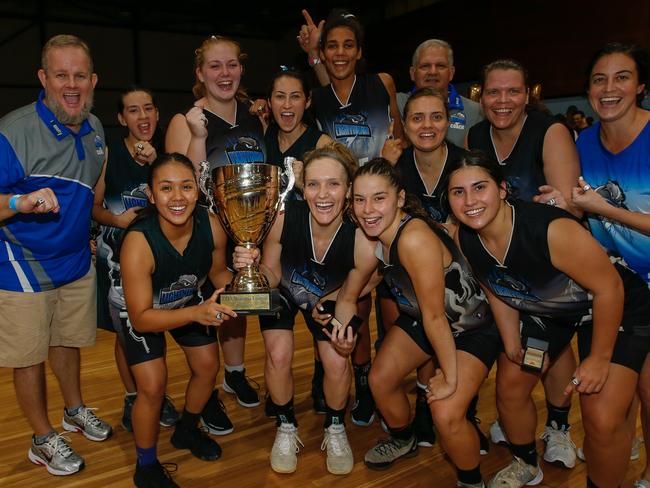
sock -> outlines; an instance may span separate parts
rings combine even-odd
[[[81,404],[76,406],[68,408],[69,407],[65,407],[65,412],[68,414],[66,415],[72,416],[76,415],[83,406],[83,404]]]
[[[510,448],[513,455],[522,459],[526,463],[533,466],[538,466],[537,457],[537,453],[536,448],[534,440],[533,442],[526,444],[520,445],[514,444],[510,444]]]
[[[141,448],[136,445],[137,464],[142,467],[151,465],[155,463],[157,459],[157,447],[155,446],[148,448]]]
[[[394,438],[400,440],[405,441],[409,440],[413,438],[414,434],[413,428],[411,422],[405,427],[397,429],[388,426],[389,434]]]
[[[598,487],[588,476],[587,479],[587,488],[598,488]]]
[[[326,412],[326,416],[324,424],[324,428],[326,429],[333,424],[345,425],[344,419],[345,415],[345,408],[338,410],[332,409],[331,407],[327,406]]]
[[[368,375],[370,370],[371,364],[370,360],[369,362],[359,365],[353,365],[355,380],[355,387],[359,388],[368,388]]]
[[[200,413],[191,413],[184,409],[180,419],[177,425],[178,425],[177,429],[185,432],[190,431],[196,429],[199,421]]]
[[[137,391],[135,392],[130,392],[126,391],[124,396],[127,397],[136,397],[137,395]]]
[[[280,426],[281,423],[285,423],[292,424],[297,427],[298,425],[295,415],[294,406],[294,400],[292,397],[287,403],[283,405],[279,405],[275,404],[276,420],[276,425]]]
[[[34,434],[33,436],[34,442],[35,444],[40,445],[47,441],[49,438],[57,433],[53,428],[52,430],[45,434],[39,436]]]
[[[482,479],[480,469],[480,464],[474,468],[469,470],[463,470],[457,467],[456,466],[458,481],[465,484],[478,484],[482,483]]]
[[[240,372],[244,372],[245,370],[244,364],[243,363],[239,365],[230,365],[224,364],[224,367],[225,371],[230,373],[235,371]]]
[[[567,430],[570,426],[568,419],[570,409],[570,405],[566,407],[558,407],[553,405],[547,401],[546,403],[547,407],[547,417],[546,426],[552,426],[552,422],[555,422],[558,429],[563,430]]]

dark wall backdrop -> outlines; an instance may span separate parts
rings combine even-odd
[[[186,110],[192,103],[193,53],[205,37],[214,34],[228,35],[238,40],[249,55],[243,83],[253,95],[265,94],[269,77],[283,64],[308,69],[304,57],[294,39],[302,22],[301,8],[308,8],[316,20],[324,18],[331,8],[344,6],[357,15],[366,28],[365,65],[369,71],[388,71],[395,78],[399,91],[410,88],[408,70],[413,50],[423,40],[434,37],[448,40],[454,47],[456,63],[456,82],[478,81],[483,64],[500,57],[515,57],[529,68],[532,83],[542,82],[545,99],[584,94],[584,70],[591,54],[607,41],[618,40],[638,43],[650,49],[650,0],[608,1],[507,0],[499,1],[437,0],[410,0],[333,2],[329,1],[243,2],[225,3],[215,1],[185,0],[174,5],[149,0],[133,1],[56,2],[52,0],[29,1],[1,0],[0,7],[0,115],[34,100],[40,88],[36,75],[40,62],[40,47],[51,35],[73,32],[91,44],[99,80],[94,111],[112,133],[116,130],[115,101],[121,89],[135,83],[151,88],[157,95],[163,124],[175,113]]]

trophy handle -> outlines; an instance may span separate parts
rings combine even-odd
[[[213,195],[210,183],[211,182],[210,171],[210,165],[208,161],[203,161],[200,163],[199,176],[198,181],[200,189],[205,196],[208,200],[209,206],[214,213],[218,213],[217,208],[215,204]]]
[[[287,185],[283,192],[279,196],[277,206],[277,210],[281,212],[284,208],[284,201],[289,192],[291,191],[294,186],[295,182],[295,175],[293,169],[293,163],[297,159],[294,157],[289,156],[284,158],[284,163],[285,171],[280,175],[283,177],[288,177]]]

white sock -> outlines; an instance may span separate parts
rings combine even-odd
[[[135,392],[130,392],[126,391],[124,396],[127,397],[132,397],[137,395],[137,391]]]
[[[245,368],[243,363],[239,365],[229,365],[225,364],[224,367],[226,372],[233,372],[237,371],[240,372],[244,372]]]

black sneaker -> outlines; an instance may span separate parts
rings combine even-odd
[[[209,437],[203,428],[194,427],[189,430],[180,427],[178,423],[170,440],[171,444],[178,449],[189,449],[194,456],[205,461],[213,461],[218,459],[221,455],[222,451],[218,443]]]
[[[133,479],[134,485],[138,488],[176,488],[180,486],[175,483],[171,477],[170,473],[176,471],[177,467],[174,463],[166,463],[163,466],[157,459],[154,464],[142,467],[136,464],[135,473]]]
[[[351,419],[354,424],[358,426],[368,426],[373,423],[375,416],[375,403],[369,388],[365,387],[366,388],[357,388],[355,395],[355,400],[351,412]]]
[[[327,408],[324,395],[323,384],[323,376],[319,374],[315,371],[312,380],[312,384],[311,395],[313,402],[313,407],[314,411],[318,414],[326,414]]]
[[[467,418],[472,424],[476,430],[479,437],[480,447],[480,455],[487,455],[490,448],[490,444],[488,439],[484,433],[480,429],[478,424],[480,424],[480,419],[474,416],[473,417],[469,416],[470,412],[468,412]]]
[[[260,405],[259,395],[255,388],[250,384],[244,370],[244,371],[239,371],[225,372],[224,379],[222,387],[225,392],[235,395],[239,404],[245,407],[251,408]],[[256,382],[257,390],[259,386]]]
[[[170,427],[175,425],[179,420],[180,416],[175,407],[170,397],[165,395],[161,409],[160,415],[159,424],[164,427]]]
[[[210,434],[217,435],[225,435],[231,433],[233,430],[233,425],[226,413],[224,405],[218,397],[218,390],[215,389],[212,393],[210,398],[205,406],[201,415],[201,424],[207,429]]]
[[[272,400],[271,396],[267,393],[265,400],[265,404],[264,411],[266,417],[271,418],[276,418],[277,416],[275,408],[275,404]]]
[[[425,397],[418,394],[416,402],[415,415],[412,423],[418,446],[423,447],[433,447],[436,440],[431,411]]]
[[[137,395],[125,395],[124,399],[123,414],[121,422],[122,427],[128,432],[132,432],[132,411],[134,403],[136,399]]]

